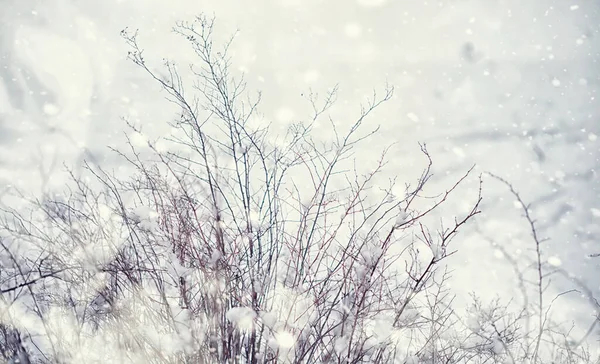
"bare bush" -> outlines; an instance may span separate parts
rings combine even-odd
[[[230,74],[229,44],[219,48],[213,43],[214,21],[201,15],[195,21],[178,23],[174,31],[189,40],[199,60],[191,68],[197,79],[187,88],[174,64],[165,60],[163,75],[146,62],[135,33],[125,31],[121,34],[130,47],[129,58],[160,86],[180,111],[178,119],[170,125],[178,132],[160,140],[149,140],[140,126],[129,122],[128,150],[115,149],[131,172],[124,178],[102,167],[86,164],[83,176],[72,174],[72,183],[63,192],[32,201],[30,213],[7,207],[2,221],[0,289],[0,349],[5,360],[63,363],[238,363],[465,363],[538,362],[544,338],[539,331],[533,352],[521,324],[532,317],[528,311],[513,313],[499,301],[488,306],[474,298],[469,319],[453,308],[453,294],[445,284],[450,275],[444,259],[454,253],[451,242],[461,227],[479,213],[482,184],[469,212],[435,228],[424,219],[445,202],[472,170],[441,194],[432,198],[422,192],[431,177],[432,159],[424,145],[420,147],[427,163],[421,176],[398,196],[395,179],[381,182],[389,148],[383,149],[378,160],[366,169],[353,162],[359,147],[377,132],[377,127],[363,132],[373,111],[392,97],[392,88],[373,94],[344,134],[331,119],[334,140],[324,143],[314,137],[313,125],[325,118],[336,97],[336,88],[321,98],[309,94],[314,116],[308,121],[291,124],[285,136],[274,136],[268,125],[251,124],[260,99],[246,99],[246,83]]]

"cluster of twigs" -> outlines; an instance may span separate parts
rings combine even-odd
[[[353,153],[378,130],[364,132],[366,120],[378,106],[392,98],[391,87],[369,99],[345,134],[332,121],[333,141],[323,143],[313,137],[313,128],[335,102],[336,88],[320,99],[314,93],[308,96],[314,112],[311,121],[293,124],[283,138],[276,141],[267,125],[250,125],[260,100],[243,101],[247,85],[230,74],[229,44],[218,50],[213,41],[214,21],[201,15],[192,23],[179,23],[174,31],[188,39],[199,60],[191,69],[197,80],[187,88],[174,64],[166,60],[164,76],[147,64],[135,33],[121,33],[131,49],[129,58],[159,84],[182,112],[172,126],[178,132],[164,140],[172,149],[159,148],[153,139],[141,145],[129,139],[129,151],[115,149],[131,172],[125,179],[99,166],[85,165],[85,176],[72,174],[72,183],[64,193],[33,201],[31,213],[5,208],[0,241],[0,350],[5,360],[63,363],[85,362],[152,363],[454,363],[539,362],[545,324],[540,320],[533,350],[515,351],[525,337],[518,323],[531,317],[526,311],[514,314],[497,302],[488,307],[475,299],[470,320],[452,308],[453,296],[445,284],[449,274],[443,260],[455,252],[450,244],[460,228],[480,212],[481,187],[470,212],[434,230],[423,219],[447,200],[471,170],[438,197],[423,199],[423,190],[431,175],[432,160],[424,145],[420,148],[429,163],[415,184],[406,184],[403,195],[394,194],[395,179],[384,186],[379,181],[387,162],[388,147],[365,173],[353,163]],[[140,126],[128,124],[137,141],[145,134]],[[544,309],[540,264],[539,311]],[[418,200],[431,201],[429,207],[417,208]]]

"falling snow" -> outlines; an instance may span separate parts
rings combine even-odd
[[[562,262],[558,257],[554,256],[550,256],[547,261],[551,266],[558,267],[562,265]]]
[[[566,2],[550,8],[545,0],[502,2],[410,2],[379,0],[317,2],[294,0],[229,7],[223,2],[121,0],[64,2],[56,5],[9,0],[0,15],[0,41],[5,68],[0,69],[0,192],[17,185],[34,194],[40,193],[44,175],[56,186],[66,186],[62,165],[76,169],[84,161],[97,161],[108,170],[119,168],[105,146],[119,144],[125,132],[134,147],[147,150],[149,141],[161,153],[174,150],[167,137],[182,137],[182,130],[166,125],[179,111],[126,62],[119,31],[127,26],[141,30],[149,59],[156,57],[153,67],[160,67],[161,56],[173,56],[185,73],[196,60],[194,53],[178,48],[169,36],[174,19],[185,19],[207,9],[214,12],[223,34],[241,28],[233,44],[233,70],[244,70],[248,92],[263,91],[260,113],[248,119],[249,130],[272,126],[269,137],[273,139],[291,123],[310,121],[312,109],[300,95],[312,87],[322,97],[326,88],[339,83],[342,96],[334,107],[323,114],[320,122],[330,128],[330,117],[340,132],[353,123],[362,103],[387,81],[396,86],[394,99],[365,124],[366,128],[381,126],[383,138],[352,150],[353,158],[377,153],[379,146],[395,142],[387,177],[399,179],[393,189],[394,203],[406,198],[405,183],[414,183],[426,162],[419,152],[418,142],[426,143],[434,161],[432,184],[427,197],[441,196],[456,176],[476,164],[472,177],[489,170],[513,182],[527,204],[531,202],[540,236],[552,239],[541,247],[546,269],[559,267],[579,278],[600,295],[596,261],[586,258],[599,250],[598,138],[599,112],[597,70],[599,16],[594,2]],[[515,288],[511,277],[514,272],[510,256],[522,267],[528,264],[532,248],[529,225],[522,220],[523,205],[491,180],[484,178],[484,208],[478,219],[482,231],[454,238],[451,250],[457,249],[452,286],[461,305],[473,290],[486,298],[514,296]],[[238,329],[247,330],[262,322],[269,330],[271,348],[292,349],[298,340],[295,332],[281,323],[278,314],[244,306],[231,308],[225,317]],[[111,259],[127,237],[124,232],[72,251],[94,278],[99,264]],[[570,295],[557,300],[553,316],[586,326],[591,314]],[[476,177],[448,203],[443,222],[452,223],[453,214],[477,193]],[[135,223],[152,230],[158,223],[156,212],[142,206],[126,211]],[[116,224],[121,217],[118,210],[99,201],[97,218],[105,224]],[[215,249],[205,260],[213,268],[228,258]],[[132,117],[145,131],[130,133],[120,117]],[[338,353],[345,349],[348,340],[341,334],[330,343]],[[490,353],[504,353],[499,339],[482,346]],[[435,244],[419,253],[440,257],[445,251]],[[478,315],[468,316],[467,325],[476,331],[482,328]],[[388,224],[398,225],[410,218],[403,209]],[[324,127],[317,137],[333,141],[334,131]],[[261,227],[261,216],[253,211],[249,217],[251,225]],[[420,312],[411,308],[402,319],[415,320]],[[379,251],[373,250],[358,259],[371,262]],[[406,364],[421,363],[419,356],[409,355]],[[354,271],[364,279],[367,270],[361,266]],[[551,283],[547,292],[555,293],[560,288]],[[177,274],[187,270],[177,265]],[[2,193],[3,204],[10,200]],[[487,244],[488,237],[498,245]]]

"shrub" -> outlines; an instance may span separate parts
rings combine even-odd
[[[426,220],[471,173],[472,169],[435,199],[422,193],[431,176],[432,160],[424,144],[420,147],[427,163],[419,179],[399,190],[395,180],[380,183],[390,148],[384,148],[378,160],[365,172],[352,160],[360,145],[377,133],[377,127],[363,132],[373,111],[392,97],[393,90],[388,86],[381,95],[375,91],[346,133],[332,120],[333,140],[321,143],[314,135],[314,124],[324,118],[336,99],[336,87],[321,98],[311,92],[308,97],[314,116],[307,122],[292,123],[284,136],[273,135],[270,126],[251,123],[260,99],[245,101],[246,83],[230,74],[229,42],[219,49],[213,42],[214,20],[200,15],[195,21],[179,23],[174,30],[189,41],[199,60],[191,68],[196,78],[193,87],[187,88],[173,62],[164,61],[165,77],[146,62],[135,33],[121,32],[130,49],[129,59],[157,83],[181,112],[172,126],[176,133],[158,140],[149,139],[141,126],[129,122],[128,150],[114,149],[129,169],[124,178],[101,166],[85,163],[84,175],[71,174],[73,182],[63,191],[32,202],[30,212],[7,207],[2,221],[0,289],[0,350],[5,360],[63,363],[240,363],[454,363],[539,362],[545,324],[525,333],[521,324],[535,316],[525,309],[515,314],[499,300],[486,305],[475,297],[467,318],[453,307],[453,295],[445,283],[450,275],[444,260],[455,252],[451,243],[461,227],[479,213],[481,186],[470,211],[435,229]],[[586,358],[581,349],[559,353],[562,363]]]

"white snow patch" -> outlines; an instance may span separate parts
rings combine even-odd
[[[555,87],[559,87],[561,84],[560,80],[559,80],[556,78],[555,77],[552,81],[552,85]]]
[[[257,317],[256,312],[252,308],[248,307],[233,307],[227,311],[226,316],[227,319],[241,329],[245,329],[249,330],[252,329],[254,319]]]
[[[600,218],[600,209],[595,208],[591,208],[590,210],[593,216],[593,217],[598,218]]]
[[[596,141],[598,137],[597,136],[597,135],[593,133],[589,133],[591,134],[588,134],[588,140],[591,141]]]
[[[251,211],[249,215],[250,224],[255,228],[259,230],[260,230],[261,226],[262,217],[258,211]]]
[[[569,9],[572,11],[579,9],[579,5],[571,5]]]
[[[264,311],[260,313],[260,316],[264,325],[271,329],[274,328],[274,327],[277,322],[277,315],[274,313]]]
[[[155,210],[148,206],[142,205],[132,209],[132,213],[135,219],[136,218],[142,220],[151,220],[155,219],[158,215]]]
[[[504,351],[504,346],[502,342],[499,338],[494,338],[490,344],[488,346],[489,348],[494,354],[499,355],[503,353]]]
[[[276,333],[274,337],[277,344],[279,348],[287,349],[292,348],[295,344],[295,340],[294,336],[290,333],[286,331],[280,331]]]
[[[157,223],[158,213],[150,207],[141,205],[131,210],[129,217],[141,225],[139,226],[145,229],[152,230],[157,227]]]
[[[119,246],[108,240],[104,240],[78,247],[74,250],[72,256],[75,262],[82,264],[88,271],[92,272],[96,270],[96,268],[104,265],[113,260],[118,251]]]

